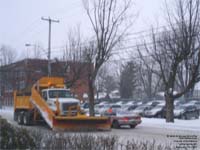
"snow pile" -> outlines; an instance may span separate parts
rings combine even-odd
[[[14,108],[10,106],[11,107],[5,106],[3,106],[0,110],[0,114],[1,116],[5,118],[6,117],[7,118],[6,116],[10,115],[9,116],[11,115],[12,117],[14,110]],[[5,117],[4,117],[4,116],[5,116]]]

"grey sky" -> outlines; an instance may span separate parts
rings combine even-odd
[[[86,35],[89,31],[90,34],[91,28],[90,23],[83,9],[82,0],[32,0],[0,0],[0,15],[1,19],[0,38],[0,44],[5,44],[10,46],[14,48],[18,53],[19,57],[26,57],[23,55],[26,51],[25,43],[33,43],[31,44],[40,43],[46,50],[47,46],[48,28],[48,23],[41,20],[41,16],[47,17],[49,16],[55,19],[59,19],[60,23],[58,24],[56,23],[52,25],[52,55],[56,55],[58,49],[64,45],[67,37],[67,32],[78,24],[80,24],[82,32]],[[142,30],[149,30],[150,26],[162,17],[163,0],[135,0],[133,10],[134,13],[138,12],[139,14],[134,24],[132,32],[138,32]],[[31,48],[28,49],[31,51]]]

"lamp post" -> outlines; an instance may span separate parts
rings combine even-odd
[[[45,54],[47,54],[47,50],[38,45],[34,44],[26,43],[25,46],[28,47],[32,47],[30,46],[34,47],[35,52],[36,50],[36,48],[38,48],[42,50]]]
[[[35,52],[36,51],[36,47],[42,49],[40,50],[44,50],[43,51],[47,56],[48,59],[48,55],[47,50],[46,50],[40,46],[35,44],[26,43],[25,45],[26,47],[30,47],[30,46],[34,47]],[[48,60],[47,69],[48,67],[48,74],[49,72],[49,61],[51,60]],[[27,49],[28,51],[28,48]]]
[[[29,46],[30,48],[31,44],[25,44],[26,48],[27,46],[26,52],[27,50],[26,55],[27,55],[26,57],[28,60],[29,55],[28,54],[28,48]]]

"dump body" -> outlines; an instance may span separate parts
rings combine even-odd
[[[80,108],[80,105],[78,100],[71,97],[64,97],[58,93],[60,92],[64,92],[68,91],[63,87],[65,87],[63,78],[53,77],[43,77],[35,84],[33,86],[30,93],[16,92],[14,94],[14,118],[19,124],[23,124],[28,125],[36,122],[40,120],[45,120],[49,127],[55,130],[85,130],[83,129],[90,130],[110,130],[111,123],[108,117],[90,117],[86,116]],[[57,96],[48,96],[53,92]],[[44,93],[48,94],[47,98]]]
[[[29,110],[33,109],[34,107],[32,103],[30,101],[31,96],[16,95],[14,102],[14,110],[20,109],[24,109]]]

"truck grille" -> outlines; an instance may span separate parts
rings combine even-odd
[[[62,115],[66,115],[75,116],[77,115],[77,108],[78,104],[76,103],[62,103],[61,109],[62,107],[62,113],[61,111]],[[70,114],[69,115],[69,110],[70,106],[71,108]]]

